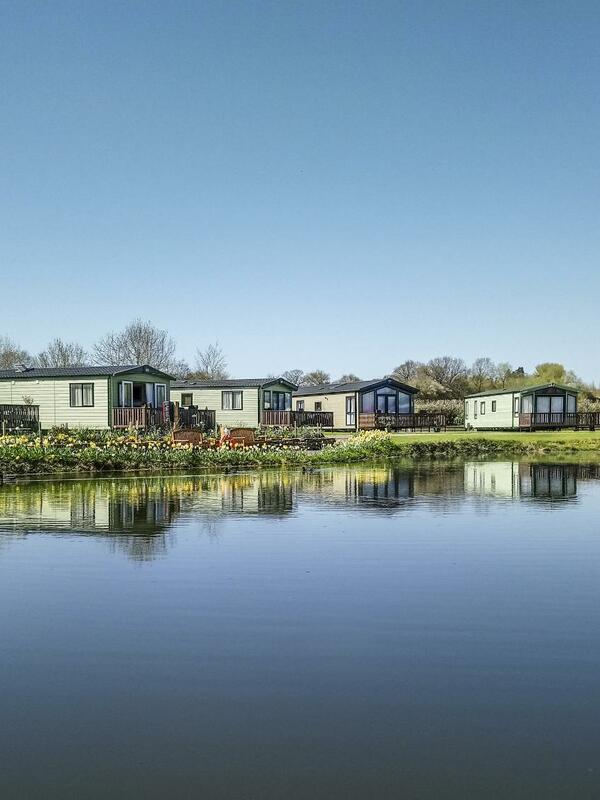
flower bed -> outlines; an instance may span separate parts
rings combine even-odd
[[[366,431],[347,438],[321,450],[311,451],[299,444],[282,441],[244,447],[215,446],[212,450],[196,444],[174,442],[166,435],[107,431],[54,431],[41,439],[32,435],[0,437],[0,475],[69,472],[137,471],[142,470],[154,471],[215,469],[233,467],[296,466],[411,458],[489,457],[541,453],[572,453],[582,449],[600,451],[600,439],[590,442],[557,442],[533,443],[525,438],[499,439],[478,437],[450,440],[401,441],[382,431]]]

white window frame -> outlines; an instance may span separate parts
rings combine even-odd
[[[226,411],[243,411],[243,390],[222,390],[222,403],[221,410]],[[230,396],[230,406],[226,406],[225,401],[226,394]],[[234,399],[236,395],[239,395],[240,405],[238,406],[235,405],[235,399]]]
[[[162,407],[162,403],[167,401],[167,385],[164,383],[154,383],[154,392],[155,406],[158,408]],[[162,388],[164,395],[164,399],[159,403],[157,395],[157,389]]]
[[[119,383],[119,407],[133,407],[133,381],[126,381],[124,380]],[[130,386],[130,391],[131,403],[128,405],[125,404],[125,397],[126,393],[125,388],[126,385]]]

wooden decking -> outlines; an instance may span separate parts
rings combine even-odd
[[[112,411],[112,428],[133,428],[143,430],[152,428],[172,427],[179,430],[195,429],[207,431],[214,431],[216,427],[216,411],[207,409],[200,409],[194,406],[188,407],[179,407],[178,404],[166,403],[161,407],[155,408],[149,406],[133,407],[115,407]]]
[[[555,429],[562,428],[585,429],[594,430],[600,427],[600,412],[546,413],[535,412],[537,413],[521,413],[519,416],[519,427],[530,430],[537,429]]]
[[[321,411],[294,411],[290,410],[286,411],[264,410],[261,414],[261,424],[266,426],[289,427],[318,427],[333,428],[333,412]]]
[[[0,434],[17,430],[37,430],[39,427],[39,405],[20,405],[2,404],[0,407]]]
[[[155,408],[147,406],[141,406],[139,407],[116,407],[112,409],[112,428],[128,428],[145,429],[155,427],[162,427],[169,423],[166,419],[162,408]]]
[[[442,414],[429,414],[425,413],[415,414],[394,414],[372,413],[368,414],[362,413],[359,416],[359,429],[364,430],[371,430],[376,429],[400,431],[403,430],[446,430],[446,417]]]

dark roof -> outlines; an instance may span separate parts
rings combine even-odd
[[[255,387],[262,388],[277,383],[288,385],[293,391],[298,387],[290,381],[281,377],[275,378],[249,378],[227,379],[196,380],[192,379],[188,380],[177,380],[171,384],[171,389],[200,388],[209,388],[246,387],[250,388]]]
[[[80,366],[49,368],[26,367],[16,369],[0,370],[0,380],[15,379],[54,378],[71,377],[87,377],[112,376],[129,373],[144,372],[165,377],[171,380],[173,376],[147,365],[86,365]]]
[[[466,398],[497,395],[504,394],[517,394],[538,391],[549,388],[556,388],[575,394],[579,393],[580,390],[575,388],[555,383],[548,383],[534,386],[526,386],[515,388],[499,390],[488,390],[467,395]]]
[[[384,385],[393,386],[409,393],[418,393],[417,389],[390,377],[375,379],[364,381],[341,382],[317,385],[302,385],[293,393],[297,396],[308,395],[327,394],[346,393],[366,390],[370,388],[377,388]]]

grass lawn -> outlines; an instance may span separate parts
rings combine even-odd
[[[393,434],[394,440],[401,442],[438,441],[452,441],[484,439],[500,441],[533,442],[539,443],[550,442],[563,442],[567,443],[582,441],[600,441],[600,431],[586,431],[560,430],[562,431],[543,431],[531,432],[509,431],[480,431],[476,432],[452,431],[437,433],[403,433]]]

